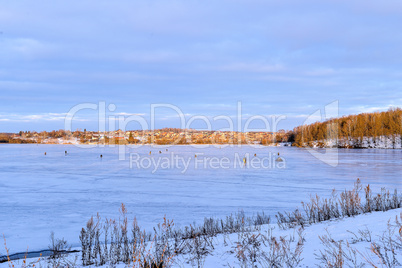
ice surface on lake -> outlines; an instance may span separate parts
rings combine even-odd
[[[402,190],[402,150],[364,149],[339,150],[339,165],[335,167],[328,166],[311,155],[303,149],[291,147],[254,147],[197,148],[193,146],[177,146],[169,147],[167,152],[163,146],[154,147],[144,146],[136,149],[126,148],[125,160],[119,160],[119,148],[79,148],[72,145],[0,145],[0,234],[5,233],[10,253],[31,250],[47,249],[49,233],[54,230],[56,237],[63,237],[74,246],[79,246],[79,232],[90,217],[98,212],[103,217],[117,218],[120,204],[124,203],[128,209],[130,221],[136,216],[141,227],[149,229],[161,221],[165,214],[179,226],[200,222],[207,216],[223,217],[241,209],[250,214],[263,211],[270,215],[300,206],[300,202],[308,199],[310,193],[328,196],[334,188],[338,190],[351,189],[356,179],[360,178],[363,184],[371,184],[376,191],[381,187]],[[174,156],[190,160],[189,168],[184,174],[182,166],[176,166],[165,169],[158,169],[153,173],[154,168],[152,164],[148,169],[138,168],[134,165],[130,168],[129,153],[135,153],[134,157],[147,158],[156,162]],[[271,164],[271,168],[242,168],[240,164],[233,168],[234,160],[242,162],[243,156],[249,152],[248,163],[255,157],[275,160],[278,152],[284,161],[285,168],[279,168],[274,161],[265,161],[265,165]],[[220,159],[227,157],[230,161],[229,168],[212,169],[209,162],[206,168],[201,166],[206,157]],[[1,246],[0,255],[6,253]],[[202,164],[195,168],[196,161]]]

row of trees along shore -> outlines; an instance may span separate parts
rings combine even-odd
[[[387,111],[382,112],[364,113],[356,115],[345,116],[328,120],[324,122],[318,122],[308,125],[304,125],[296,127],[291,132],[279,131],[271,135],[265,136],[260,139],[260,144],[267,145],[276,142],[293,142],[293,145],[300,146],[311,145],[312,142],[321,142],[325,140],[338,138],[340,140],[350,139],[363,141],[363,137],[382,137],[387,136],[402,137],[402,108],[392,108]],[[0,133],[0,143],[41,143],[42,139],[49,138],[57,138],[71,136],[76,138],[82,143],[89,141],[89,137],[94,133],[83,131],[76,131],[69,134],[63,130],[47,132],[45,131],[38,133],[38,139],[33,139],[33,133],[20,131],[17,138],[13,138],[14,133]],[[218,143],[225,144],[229,143],[238,144],[236,143],[248,144],[243,133],[239,142],[237,133],[233,137],[222,139],[218,139],[213,135],[206,138],[200,139],[177,137],[169,139],[157,138],[155,144],[170,144],[174,142],[177,144],[202,143]],[[128,139],[111,138],[105,137],[103,143],[110,144],[120,144],[151,143],[151,139],[146,140],[141,142],[133,137],[131,132]],[[177,133],[184,130],[176,129],[162,129],[166,131]],[[197,131],[192,132],[197,133]]]
[[[374,138],[384,136],[402,136],[402,108],[392,108],[387,111],[382,112],[364,113],[356,115],[343,116],[343,117],[331,119],[324,122],[318,122],[308,125],[299,126],[295,128],[290,136],[290,141],[294,141],[294,145],[299,146],[305,146],[305,145],[315,141],[322,141],[329,138],[348,139],[362,140],[365,137],[372,137]]]

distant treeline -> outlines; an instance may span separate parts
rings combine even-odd
[[[387,111],[383,112],[364,113],[356,115],[345,116],[328,120],[324,122],[318,122],[308,125],[304,125],[296,127],[291,131],[287,131],[281,130],[274,133],[270,132],[252,133],[224,132],[206,131],[188,130],[173,128],[166,128],[154,131],[156,134],[146,131],[130,131],[128,138],[122,130],[109,132],[108,135],[103,135],[101,140],[101,136],[98,132],[92,131],[78,131],[69,132],[62,130],[48,132],[44,131],[40,132],[21,131],[17,134],[9,133],[0,133],[0,143],[41,143],[47,139],[56,139],[61,138],[65,139],[76,138],[80,143],[123,144],[215,144],[257,144],[268,145],[280,142],[293,142],[293,145],[300,146],[316,146],[325,147],[324,142],[330,140],[353,140],[361,143],[364,137],[369,137],[373,138],[382,137],[402,137],[402,108],[392,108]],[[143,139],[138,139],[139,135]]]
[[[320,142],[329,139],[348,139],[363,140],[363,137],[373,137],[402,135],[402,108],[392,108],[387,111],[383,112],[364,113],[356,115],[351,115],[328,120],[324,122],[318,122],[308,125],[299,126],[295,128],[290,136],[291,141],[294,141],[294,145],[299,146],[305,146],[312,142]]]
[[[36,143],[38,142],[32,139],[13,139],[12,136],[14,134],[4,133],[0,133],[0,144],[3,143],[19,143],[17,144],[26,143]]]

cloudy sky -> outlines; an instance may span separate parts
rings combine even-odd
[[[12,1],[0,0],[0,132],[15,132],[21,130],[48,130],[64,128],[64,118],[71,108],[86,102],[98,106],[105,102],[107,116],[126,116],[134,114],[150,123],[151,104],[171,104],[180,109],[188,120],[194,116],[205,116],[210,119],[221,115],[233,118],[237,115],[238,102],[242,103],[242,123],[252,116],[260,115],[273,120],[283,115],[279,128],[290,129],[306,120],[307,116],[335,101],[339,103],[339,115],[385,110],[402,105],[402,2],[398,0],[383,1],[363,0],[352,1],[340,0],[333,1],[215,0],[182,0],[162,1],[146,0],[114,1]],[[78,111],[73,120],[73,128],[98,129],[98,110],[86,109]],[[179,127],[177,112],[168,108],[156,109],[156,127]],[[224,120],[212,121],[212,129],[228,127]],[[203,127],[206,123],[195,119],[190,127]],[[136,122],[130,128],[137,128]]]

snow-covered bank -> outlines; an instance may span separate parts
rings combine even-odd
[[[314,141],[309,144],[313,147],[319,147],[342,148],[350,148],[383,149],[402,149],[402,135],[390,135],[388,136],[369,137],[357,138],[344,138],[337,140],[333,139],[329,139],[322,141]]]
[[[342,241],[342,247],[346,249],[347,242],[353,248],[358,250],[362,255],[357,254],[357,263],[366,262],[363,256],[369,257],[376,261],[379,259],[370,251],[371,242],[379,241],[380,237],[388,231],[388,221],[394,224],[395,218],[401,216],[402,209],[396,209],[385,212],[377,212],[361,215],[355,217],[347,218],[320,223],[305,227],[304,234],[304,240],[300,257],[302,260],[298,267],[314,267],[320,263],[319,257],[321,251],[327,250],[322,244],[320,237],[330,234],[331,238],[335,241]],[[226,237],[222,235],[214,239],[214,243],[216,243],[215,249],[212,254],[206,257],[204,267],[222,267],[226,266],[237,267],[241,266],[239,261],[235,255],[239,234],[233,234]],[[260,233],[266,235],[272,230],[272,237],[283,237],[287,239],[294,237],[293,247],[297,244],[298,240],[297,230],[293,229],[283,230],[279,229],[276,224],[264,225]],[[360,231],[364,232],[370,230],[371,241],[369,242],[359,234]],[[400,248],[397,257],[400,263],[402,263],[402,248]],[[178,258],[177,263],[185,265],[183,258]],[[258,267],[264,267],[259,264]]]
[[[368,261],[381,267],[380,258],[375,255],[371,249],[373,242],[381,246],[384,233],[386,238],[390,237],[389,233],[391,230],[391,237],[401,237],[399,227],[395,223],[396,219],[402,220],[402,208],[383,212],[375,212],[311,225],[306,227],[302,233],[302,239],[300,239],[297,229],[280,230],[276,224],[264,225],[260,231],[251,233],[243,232],[227,235],[219,235],[211,239],[211,246],[207,248],[207,253],[200,258],[201,267],[245,267],[246,262],[240,261],[238,257],[241,253],[241,249],[244,249],[244,255],[252,258],[250,253],[255,253],[256,267],[269,267],[267,259],[262,256],[275,257],[278,252],[275,253],[270,242],[274,239],[281,245],[281,241],[289,241],[289,247],[290,251],[294,250],[298,243],[301,250],[299,258],[300,262],[296,267],[314,267],[318,266],[327,267],[320,258],[324,255],[330,256],[333,249],[337,254],[341,248],[343,255],[342,260],[346,268],[350,264],[360,268],[364,262],[369,268]],[[172,267],[197,267],[197,255],[186,254],[174,257]],[[402,247],[394,244],[395,262],[393,267],[402,267]],[[77,257],[76,265],[81,267],[80,254],[72,254],[67,258],[71,261]],[[252,247],[252,242],[245,246],[244,240],[251,241],[266,241],[258,245],[259,249]],[[322,242],[326,240],[332,242],[332,247],[325,247]],[[23,261],[14,261],[15,268],[23,265]],[[0,268],[10,267],[8,263],[1,263]],[[116,267],[126,267],[125,264],[120,263]],[[45,266],[47,261],[43,259],[40,263]],[[37,261],[36,257],[27,261]],[[289,267],[284,263],[280,263],[285,267]],[[251,267],[249,261],[247,267]]]

